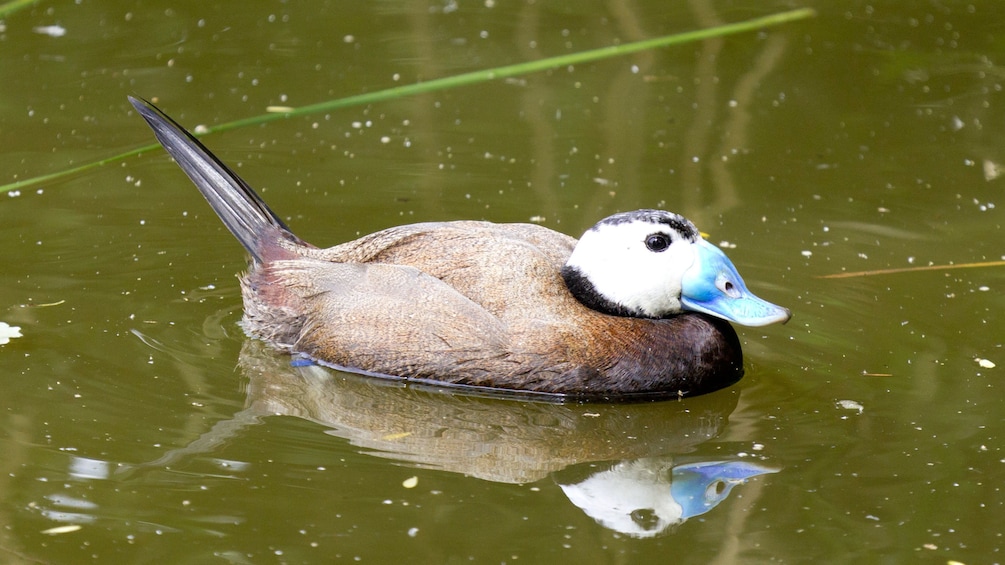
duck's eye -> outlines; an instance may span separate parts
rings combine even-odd
[[[670,238],[665,234],[658,233],[647,236],[645,243],[647,248],[651,251],[656,252],[661,252],[666,250],[670,245]]]
[[[654,509],[648,508],[643,509],[634,509],[629,515],[633,522],[644,530],[649,531],[655,530],[659,525],[660,518],[656,513]]]

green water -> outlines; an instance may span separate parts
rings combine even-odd
[[[817,18],[765,31],[207,136],[205,143],[249,180],[304,239],[325,246],[395,224],[429,220],[533,221],[575,235],[614,211],[659,206],[685,214],[727,251],[754,292],[795,312],[788,325],[738,329],[746,356],[747,376],[731,389],[686,401],[636,405],[557,406],[408,389],[346,375],[292,368],[243,339],[236,274],[244,267],[243,253],[174,164],[160,151],[1,196],[0,318],[25,334],[0,347],[0,555],[5,563],[320,563],[333,561],[475,563],[1001,562],[1005,536],[1005,404],[1002,400],[1005,266],[948,269],[830,279],[836,273],[1003,260],[1005,145],[1005,6],[988,2],[815,2]],[[189,128],[262,114],[269,105],[297,106],[439,77],[755,17],[793,7],[789,2],[485,2],[41,3],[6,17],[0,31],[0,183],[48,173],[148,144],[152,134],[125,101],[128,94],[152,98]],[[673,495],[689,465],[711,461],[756,465],[764,470],[720,496],[718,504],[683,521]]]

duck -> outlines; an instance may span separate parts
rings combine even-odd
[[[248,270],[240,275],[244,333],[303,363],[314,363],[339,370],[431,386],[591,401],[694,396],[731,386],[744,375],[740,341],[730,322],[755,327],[790,320],[790,311],[752,294],[725,253],[704,239],[692,222],[673,212],[649,209],[615,213],[590,228],[578,239],[537,224],[464,220],[418,223],[391,227],[324,249],[299,239],[250,186],[190,133],[149,101],[130,96],[130,103],[248,254]]]

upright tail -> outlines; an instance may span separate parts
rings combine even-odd
[[[257,264],[264,262],[263,252],[279,238],[304,245],[246,182],[225,165],[191,134],[151,103],[131,96],[128,99],[153,130],[156,138],[195,184],[226,226],[247,250]]]

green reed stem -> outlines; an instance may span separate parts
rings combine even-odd
[[[757,30],[815,16],[815,11],[808,7],[716,27],[670,35],[647,40],[601,48],[485,70],[481,70],[387,89],[303,106],[285,111],[253,116],[201,129],[198,136],[226,131],[246,126],[262,124],[280,119],[332,111],[338,109],[396,99],[414,95],[512,77],[630,54],[653,49]],[[81,172],[158,148],[159,144],[153,143],[106,159],[0,186],[0,193],[27,187]]]
[[[0,4],[0,18],[4,18],[20,10],[28,7],[39,2],[39,0],[13,0],[4,4]]]

